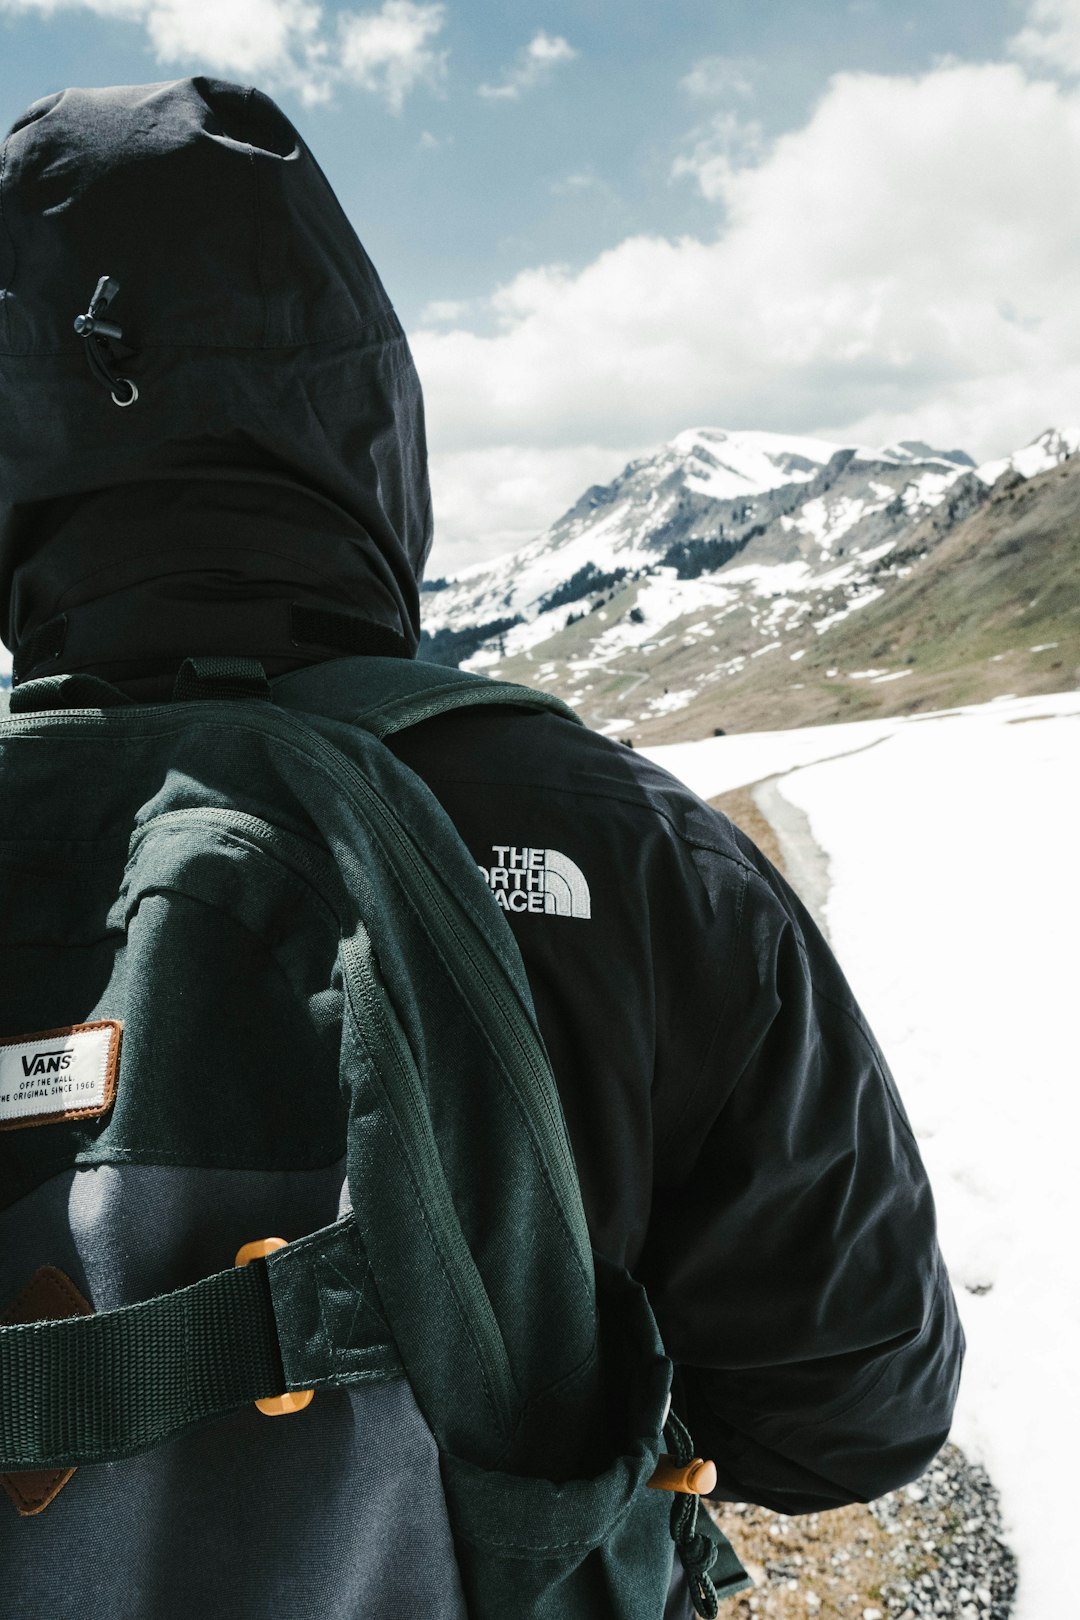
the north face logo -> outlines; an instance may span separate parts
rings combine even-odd
[[[480,866],[480,870],[501,907],[510,912],[538,912],[585,919],[592,915],[589,887],[581,871],[574,862],[557,850],[538,848],[493,845],[493,861],[490,867]]]

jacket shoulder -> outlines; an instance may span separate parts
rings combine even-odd
[[[554,714],[479,708],[441,716],[388,739],[396,755],[428,781],[494,789],[517,795],[536,794],[552,806],[561,806],[564,814],[607,824],[630,822],[654,838],[674,840],[691,849],[698,847],[749,871],[753,868],[753,848],[725,815],[703,801],[668,771],[627,745]]]

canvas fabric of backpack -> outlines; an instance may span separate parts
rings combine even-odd
[[[56,676],[17,687],[0,738],[0,1285],[0,1475],[0,1616],[173,1616],[213,1583],[202,1612],[241,1620],[414,1613],[436,1620],[659,1620],[677,1549],[702,1615],[747,1583],[740,1564],[693,1495],[648,1488],[663,1444],[685,1464],[690,1442],[668,1410],[671,1370],[643,1289],[591,1251],[567,1130],[516,944],[464,844],[430,792],[381,738],[451,708],[492,702],[571,713],[549,695],[394,658],[341,659],[272,686],[253,659],[189,659],[172,703],[138,705],[91,676]],[[175,1528],[158,1489],[163,1456],[176,1471],[177,1525],[202,1500],[202,1541],[165,1555]],[[304,1230],[306,1189],[329,1186],[344,1159],[347,1191],[331,1218]],[[251,1487],[214,1497],[222,1455],[252,1456]],[[271,1421],[250,1403],[314,1390],[307,1409]],[[288,1240],[266,1256],[234,1265],[237,1238]]]

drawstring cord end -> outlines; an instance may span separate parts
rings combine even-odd
[[[717,1481],[715,1465],[694,1456],[693,1444],[685,1426],[669,1407],[662,1431],[672,1451],[663,1457],[652,1482],[655,1488],[674,1491],[669,1530],[679,1559],[683,1566],[693,1607],[702,1620],[716,1620],[721,1599],[743,1591],[752,1584],[729,1542],[708,1514],[700,1511],[702,1495],[715,1488]]]
[[[125,408],[135,403],[139,396],[138,388],[131,379],[116,374],[111,367],[115,360],[111,344],[124,342],[122,329],[114,322],[103,319],[103,315],[120,290],[118,282],[110,276],[101,276],[85,313],[75,317],[73,324],[75,333],[86,342],[86,353],[91,372],[97,381],[107,388],[113,401],[118,407]]]

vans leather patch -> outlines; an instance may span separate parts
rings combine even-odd
[[[7,1325],[93,1314],[93,1308],[66,1274],[57,1268],[48,1266],[40,1268],[11,1305],[0,1314],[0,1324]],[[0,1485],[11,1499],[21,1517],[32,1516],[46,1508],[75,1472],[74,1467],[13,1472],[0,1475]]]
[[[92,1117],[105,1113],[115,1101],[122,1021],[103,1020],[0,1040],[0,1131]]]

